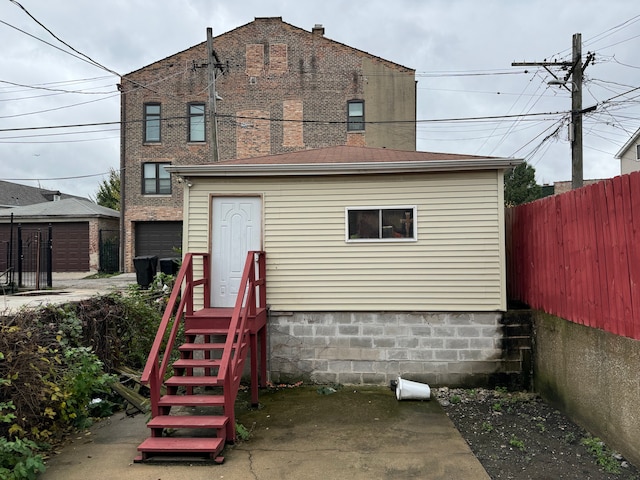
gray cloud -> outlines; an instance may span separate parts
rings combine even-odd
[[[511,67],[511,61],[535,61],[570,57],[572,33],[583,33],[583,52],[596,51],[596,62],[585,70],[584,106],[594,105],[640,85],[637,53],[639,46],[637,9],[633,2],[568,0],[563,2],[535,1],[412,0],[352,2],[333,0],[306,2],[279,0],[212,2],[208,0],[112,0],[108,2],[23,0],[24,7],[66,42],[116,72],[127,73],[205,40],[206,27],[211,26],[218,35],[263,16],[282,16],[284,21],[309,31],[317,23],[325,25],[327,37],[417,70],[419,120],[515,115],[538,112],[567,112],[571,104],[568,92],[545,84],[551,77],[544,69]],[[0,83],[0,130],[119,121],[118,77],[60,51],[6,25],[10,25],[66,49],[10,1],[0,3],[3,54],[0,58],[0,80],[55,89],[106,92],[98,95],[37,90]],[[106,172],[119,166],[119,137],[117,125],[75,129],[78,133],[64,136],[65,130],[0,131],[0,178],[81,195],[94,195]],[[440,122],[423,122],[418,125],[419,150],[524,157],[536,167],[539,183],[570,179],[570,148],[560,114],[515,120]],[[629,102],[604,105],[585,118],[585,178],[606,178],[620,173],[614,155],[639,125],[638,93],[617,98]],[[557,136],[540,142],[558,128]]]

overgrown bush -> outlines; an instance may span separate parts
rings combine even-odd
[[[38,472],[45,468],[40,451],[73,430],[87,427],[96,414],[112,414],[113,398],[110,386],[116,377],[111,374],[120,364],[141,370],[153,342],[174,277],[160,275],[148,291],[133,286],[125,293],[94,297],[77,303],[58,306],[51,305],[35,309],[24,309],[13,315],[0,317],[0,479],[35,479]]]

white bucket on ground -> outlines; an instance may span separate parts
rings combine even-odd
[[[430,389],[429,385],[417,382],[406,380],[398,376],[396,388],[396,396],[398,400],[407,400],[411,399],[418,400],[430,400]]]

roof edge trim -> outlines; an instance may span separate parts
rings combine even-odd
[[[197,165],[174,165],[166,167],[166,170],[179,176],[198,177],[258,176],[297,176],[363,174],[438,172],[507,169],[512,168],[523,162],[523,159],[509,158],[493,158],[484,160],[473,159],[465,160],[436,160],[403,162],[351,163],[283,164],[246,164],[226,165],[222,162],[217,164]]]

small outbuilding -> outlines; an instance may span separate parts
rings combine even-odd
[[[266,251],[269,349],[269,368],[273,381],[304,378],[325,383],[387,383],[400,375],[435,384],[480,384],[502,369],[502,314],[506,309],[503,172],[521,162],[517,159],[343,146],[207,164],[167,167],[184,185],[183,252],[210,252],[212,265],[211,306],[232,306],[247,250]]]
[[[100,268],[101,254],[105,252],[104,246],[108,244],[115,248],[115,271],[118,271],[119,219],[119,212],[96,204],[88,200],[75,197],[59,200],[49,201],[11,208],[0,209],[0,270],[6,269],[9,256],[10,235],[13,231],[15,244],[18,225],[26,231],[47,231],[50,224],[52,232],[52,272],[77,272],[96,273]],[[109,255],[114,256],[113,250],[109,249]],[[17,253],[17,247],[13,247],[13,254]]]

